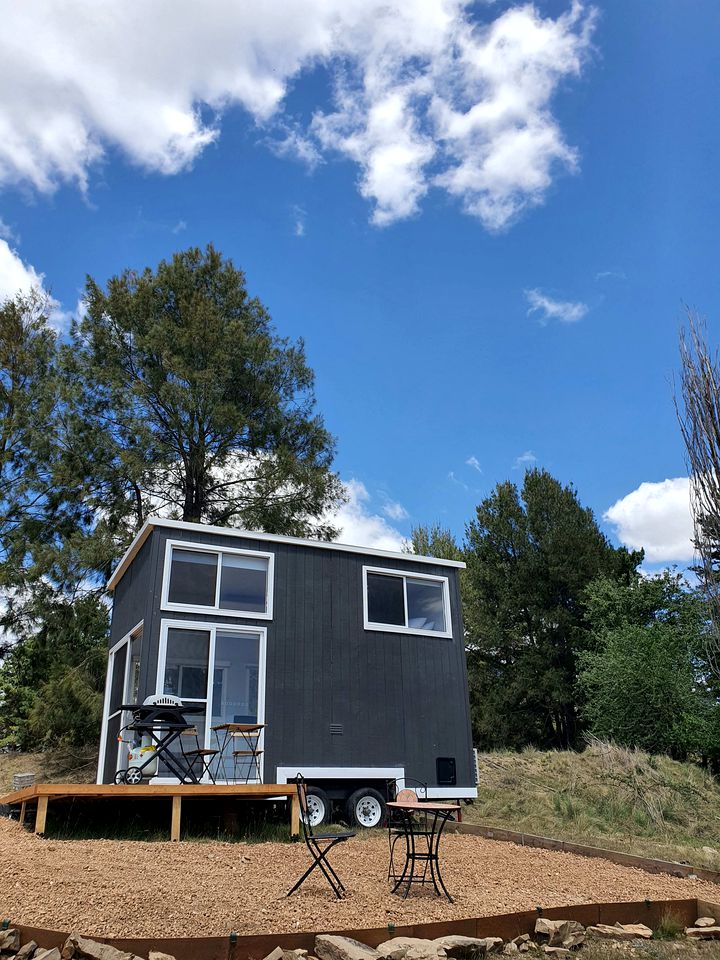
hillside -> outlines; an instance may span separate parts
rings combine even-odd
[[[695,765],[612,746],[595,741],[583,753],[526,751],[519,754],[502,752],[479,755],[480,779],[477,802],[463,814],[466,820],[529,833],[603,846],[629,853],[682,861],[720,871],[720,783]]]
[[[12,781],[15,774],[34,773],[39,782],[50,782],[91,783],[95,781],[97,770],[97,755],[80,756],[34,753],[5,752],[0,754],[0,794],[8,792],[12,789]]]

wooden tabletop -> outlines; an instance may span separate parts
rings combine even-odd
[[[217,731],[224,730],[230,732],[249,733],[259,731],[265,727],[265,723],[246,724],[248,723],[231,723],[226,723],[214,726],[210,729]]]
[[[385,806],[396,809],[412,811],[452,811],[461,809],[459,804],[438,803],[428,802],[412,801],[402,802],[390,801]]]

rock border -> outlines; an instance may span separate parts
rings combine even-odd
[[[105,944],[126,955],[143,956],[160,951],[177,960],[263,960],[276,949],[285,952],[312,953],[318,934],[350,938],[371,949],[398,937],[432,940],[449,937],[470,938],[500,938],[504,941],[516,940],[526,934],[534,935],[538,919],[576,921],[584,926],[642,924],[652,928],[670,911],[684,926],[692,928],[699,917],[720,917],[720,904],[694,899],[584,904],[545,908],[539,905],[533,910],[514,913],[449,921],[396,926],[391,924],[381,927],[356,930],[313,931],[243,936],[233,933],[223,937],[157,938],[94,938],[95,942]],[[33,940],[45,950],[62,949],[69,937],[77,934],[10,924],[19,931],[22,943]]]

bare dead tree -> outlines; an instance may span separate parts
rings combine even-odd
[[[700,563],[697,571],[708,604],[711,628],[708,635],[708,658],[716,676],[720,678],[720,359],[717,351],[710,348],[706,322],[692,311],[688,311],[688,325],[680,332],[680,398],[675,391],[675,404],[686,449],[690,483],[690,495],[694,526],[695,547]]]

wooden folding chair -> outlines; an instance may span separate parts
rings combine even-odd
[[[194,773],[195,765],[199,763],[200,767],[200,775],[197,780],[201,780],[206,774],[213,784],[217,781],[211,770],[211,764],[219,752],[217,749],[207,749],[200,746],[199,733],[197,727],[188,727],[182,734],[180,741],[183,755],[190,770]],[[184,738],[189,738],[194,745],[194,749],[186,749]]]
[[[316,867],[319,867],[339,900],[347,892],[342,882],[326,857],[334,846],[355,836],[355,832],[330,833],[316,834],[313,828],[307,802],[307,789],[303,778],[299,773],[294,781],[297,787],[304,838],[311,855],[313,862],[309,868],[288,892],[286,896],[292,895],[310,875]]]

